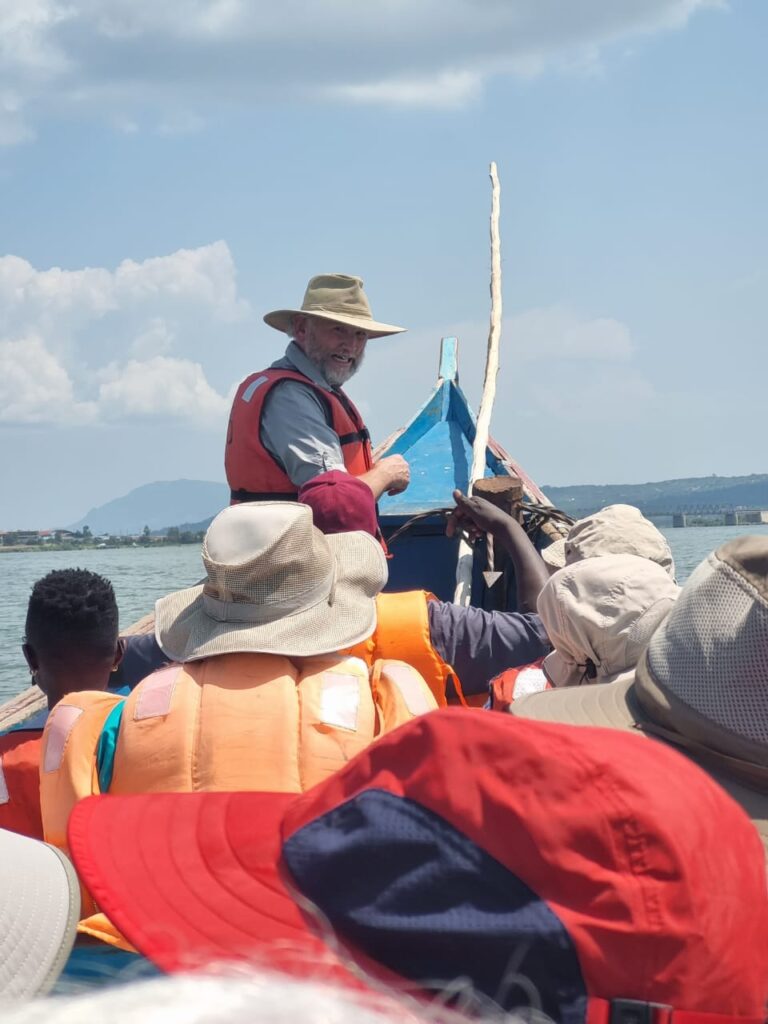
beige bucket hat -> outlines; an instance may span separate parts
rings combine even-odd
[[[327,536],[313,526],[311,508],[294,502],[261,502],[233,505],[215,516],[205,536],[201,553],[208,580],[201,584],[158,599],[155,608],[155,636],[163,651],[176,662],[188,662],[225,653],[246,652],[307,656],[336,652],[369,637],[376,625],[375,597],[387,581],[387,565],[380,543],[367,533],[355,532]]]
[[[744,808],[756,825],[768,852],[768,537],[744,536],[728,542],[702,562],[685,584],[671,612],[654,633],[637,666],[636,676],[612,686],[585,686],[567,690],[546,692],[521,699],[511,706],[511,713],[527,718],[621,729],[636,729],[674,744],[705,768]]]
[[[50,845],[9,831],[0,830],[0,1006],[11,1001],[26,999],[49,992],[62,972],[74,944],[80,911],[80,887],[74,868],[65,855]]]
[[[301,308],[276,310],[266,314],[263,319],[268,325],[284,333],[289,333],[292,328],[293,316],[304,315],[349,325],[366,331],[370,339],[401,333],[407,329],[401,327],[379,322],[373,319],[367,297],[363,289],[363,282],[360,278],[339,274],[325,274],[316,276],[309,281]]]
[[[583,559],[610,554],[631,554],[659,563],[674,580],[675,568],[672,553],[666,538],[636,507],[624,504],[616,504],[605,507],[592,515],[579,520],[572,525],[566,537],[554,542],[542,551],[542,557],[553,570]]]
[[[543,670],[554,687],[573,687],[585,682],[613,683],[632,676],[639,658],[652,633],[674,605],[680,590],[666,572],[656,563],[634,555],[605,555],[599,558],[589,558],[565,567],[550,577],[539,595],[537,609],[555,650],[545,658]]]

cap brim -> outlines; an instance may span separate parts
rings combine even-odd
[[[21,1000],[48,993],[62,972],[74,944],[80,912],[80,887],[75,871],[64,854],[43,842],[10,832],[0,831],[0,1000]]]
[[[556,570],[564,567],[566,563],[565,556],[565,538],[560,538],[550,544],[540,552],[543,560],[551,569]]]
[[[325,941],[320,939],[308,915],[301,910],[280,868],[281,824],[286,811],[298,797],[294,794],[236,793],[154,794],[119,797],[90,797],[77,804],[69,820],[68,841],[76,867],[96,903],[132,945],[166,972],[203,969],[219,962],[245,962],[303,977],[315,976],[361,988],[362,982]]]
[[[366,331],[369,339],[379,338],[405,332],[407,328],[380,322],[362,317],[349,316],[342,314],[326,314],[312,311],[297,309],[299,310],[277,310],[266,314],[263,318],[265,323],[276,330],[286,333],[291,331],[293,318],[297,315],[311,317],[334,323],[343,323]]]
[[[370,636],[376,625],[376,596],[387,581],[387,565],[381,546],[370,534],[356,532],[328,535],[326,539],[336,562],[336,578],[333,604],[323,601],[304,611],[264,624],[215,620],[205,612],[203,605],[203,589],[200,585],[170,594],[155,603],[155,636],[162,650],[174,661],[186,662],[226,653],[265,653],[301,657],[332,653],[348,648]]]
[[[626,678],[618,682],[608,684],[602,683],[558,688],[522,698],[511,705],[511,713],[519,717],[559,723],[602,727],[617,729],[633,729],[638,719],[634,710],[634,701],[630,707],[630,690],[634,678]]]

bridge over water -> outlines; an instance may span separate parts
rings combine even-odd
[[[729,505],[731,506],[701,504],[703,505],[691,505],[679,508],[672,513],[672,527],[681,528],[701,522],[721,522],[726,526],[732,526],[768,523],[768,510]]]

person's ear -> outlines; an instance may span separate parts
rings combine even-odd
[[[308,318],[300,315],[296,315],[293,320],[293,337],[296,342],[302,349],[308,335]]]
[[[25,640],[22,644],[22,651],[30,671],[33,675],[39,667],[37,656],[32,646]]]
[[[126,642],[123,637],[119,637],[117,643],[112,668],[112,672],[116,671],[122,661],[125,654],[126,646]]]

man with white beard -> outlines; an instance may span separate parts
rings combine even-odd
[[[345,471],[367,483],[376,501],[383,493],[400,494],[409,484],[409,466],[401,455],[392,455],[374,462],[369,435],[361,416],[341,387],[361,367],[367,340],[403,332],[403,328],[374,321],[361,279],[339,274],[326,274],[311,278],[300,310],[276,310],[264,316],[265,323],[291,337],[285,356],[265,370],[250,375],[238,387],[229,421],[224,463],[233,502],[268,500],[296,500],[299,488],[318,475],[334,470]]]

